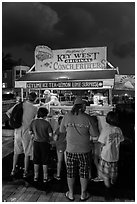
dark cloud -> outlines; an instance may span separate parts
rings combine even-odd
[[[112,51],[114,55],[120,58],[125,58],[130,57],[134,58],[135,56],[135,45],[134,41],[129,41],[131,42],[127,42],[119,45],[115,44],[117,45],[114,45],[114,47]]]
[[[107,46],[110,60],[112,62],[118,59],[122,59],[122,63],[128,64],[126,61],[134,58],[135,21],[135,6],[134,2],[41,2],[43,3],[35,2],[2,2],[2,35],[3,51],[10,53],[17,58],[22,58],[30,64],[34,61],[34,50],[37,45],[44,45],[48,46],[52,49],[79,48],[77,47],[96,47]]]
[[[94,28],[95,21],[92,15],[92,14],[85,10],[81,8],[71,8],[66,14],[60,23],[60,25],[58,25],[62,31],[63,31],[66,36],[68,36],[73,39],[77,39],[78,40],[89,36],[90,32],[90,30]]]
[[[6,35],[3,39],[3,45],[5,46],[9,46],[26,44],[30,44],[43,42],[47,40],[51,40],[56,36],[60,35],[62,34],[58,31],[54,29],[54,25],[59,22],[58,14],[48,6],[43,6],[42,4],[38,3],[26,3],[23,2],[19,3],[3,3],[3,26],[2,25],[3,31],[3,37],[6,33]]]

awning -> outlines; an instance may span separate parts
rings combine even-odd
[[[97,84],[99,84],[99,87],[102,88],[112,88],[114,85],[114,81],[115,75],[117,71],[114,69],[109,69],[105,70],[99,70],[85,71],[65,72],[32,72],[28,73],[24,76],[15,82],[15,87],[19,87],[28,88],[28,87],[32,88],[36,88],[36,86],[28,86],[28,84],[33,84],[37,85],[37,88],[47,88],[56,89],[69,88],[73,89],[80,88],[98,88]],[[74,82],[80,82],[78,83],[80,84],[77,83],[77,88],[74,84]],[[41,83],[45,84],[45,86],[41,85],[39,84]],[[103,83],[103,85],[100,84]],[[61,84],[62,82],[62,86]]]

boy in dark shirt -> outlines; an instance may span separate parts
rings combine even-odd
[[[33,153],[34,171],[34,181],[37,182],[38,180],[39,170],[39,166],[41,162],[43,166],[43,182],[45,183],[49,181],[48,172],[48,164],[50,149],[50,137],[52,137],[53,133],[53,132],[52,128],[50,124],[46,119],[48,112],[48,111],[46,108],[40,107],[37,114],[37,119],[35,119],[31,122],[30,129],[34,143],[33,144]]]

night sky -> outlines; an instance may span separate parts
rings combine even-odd
[[[30,68],[34,63],[34,50],[37,45],[45,45],[54,50],[57,49],[80,48],[85,47],[98,47],[107,46],[107,60],[115,67],[119,67],[120,74],[135,74],[135,2],[61,2],[14,2],[2,2],[2,50],[5,54],[10,52],[14,60],[18,60],[20,57]]]

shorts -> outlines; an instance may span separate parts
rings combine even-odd
[[[56,144],[56,147],[57,151],[62,152],[64,152],[66,149],[66,142],[58,142],[58,141],[54,144]]]
[[[34,141],[33,152],[33,160],[34,164],[38,164],[47,165],[49,163],[50,153],[50,144],[46,142],[38,142]]]
[[[72,153],[66,152],[66,160],[67,172],[67,176],[68,178],[72,178],[76,176],[77,167],[79,170],[79,176],[82,178],[89,178],[89,164],[90,158],[89,153]]]
[[[20,154],[24,153],[25,155],[32,156],[33,140],[32,142],[31,137],[29,133],[29,129],[28,129],[24,131],[23,128],[24,127],[19,127],[21,128],[15,129],[14,134],[14,153],[16,154]]]
[[[111,179],[112,180],[116,180],[116,179],[118,175],[118,163],[116,162],[108,162],[102,159],[101,158],[99,164],[98,169],[98,173],[101,178]]]

